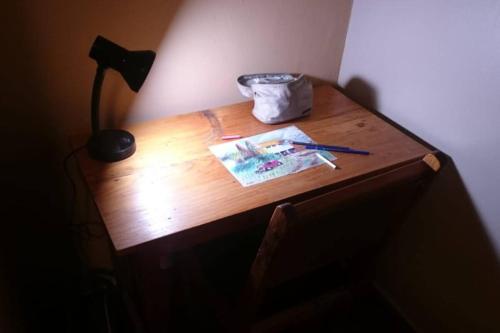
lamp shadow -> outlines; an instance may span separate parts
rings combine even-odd
[[[71,194],[62,169],[63,158],[73,148],[68,145],[68,135],[85,131],[90,134],[90,96],[95,65],[88,55],[91,44],[97,34],[103,34],[132,49],[155,48],[160,44],[183,0],[148,2],[147,6],[138,2],[104,2],[92,0],[75,4],[70,4],[54,1],[35,3],[23,1],[12,1],[5,3],[1,40],[7,52],[2,52],[1,57],[6,66],[1,71],[7,79],[1,81],[3,96],[0,104],[3,116],[1,135],[5,144],[2,151],[2,173],[0,180],[6,194],[2,202],[1,212],[4,223],[0,237],[0,332],[29,331],[66,331],[63,327],[74,313],[71,306],[80,291],[77,285],[83,271],[81,261],[75,249],[79,247],[75,229],[68,225],[70,218],[65,214],[71,204]],[[101,106],[104,120],[114,127],[120,127],[127,117],[127,110],[134,96],[120,76],[109,72],[105,80],[105,89]],[[108,251],[107,245],[97,245],[93,250],[97,265],[101,264],[102,251]],[[88,222],[89,212],[81,211],[76,221],[83,223]],[[74,167],[71,173],[76,180],[79,174]],[[78,191],[79,197],[86,191],[83,185]],[[116,118],[111,119],[112,112],[116,112]],[[108,167],[103,165],[102,172]]]
[[[463,182],[458,169],[450,156],[443,154],[443,167],[435,176],[427,189],[411,210],[377,260],[376,282],[395,302],[416,326],[418,331],[462,331],[493,331],[500,326],[497,310],[500,306],[500,267],[493,247],[479,215]],[[349,97],[365,107],[386,119],[378,110],[377,94],[374,87],[359,77],[353,77],[341,90]],[[423,140],[405,130],[409,135],[422,142]]]
[[[64,204],[58,187],[61,183],[58,167],[62,159],[58,153],[54,125],[55,121],[51,115],[50,97],[44,89],[48,74],[37,55],[41,48],[33,33],[26,9],[29,5],[14,1],[4,4],[4,13],[1,39],[6,51],[1,54],[2,63],[9,64],[2,69],[3,77],[10,79],[1,79],[2,96],[1,101],[2,122],[0,133],[3,143],[1,158],[2,171],[0,181],[4,193],[0,210],[3,222],[0,234],[0,332],[38,331],[42,320],[48,324],[55,316],[54,300],[62,296],[62,291],[68,284],[61,276],[67,276],[78,267],[68,231],[64,225]]]

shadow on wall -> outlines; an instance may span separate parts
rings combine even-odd
[[[457,169],[451,158],[447,157],[448,161],[434,178],[425,194],[421,197],[379,258],[376,279],[379,286],[389,294],[420,332],[492,332],[500,329],[500,319],[497,312],[500,307],[500,268],[495,252]],[[353,78],[342,90],[349,97],[371,110],[378,110],[376,91],[367,83],[359,78]]]
[[[58,189],[54,188],[54,180],[57,176],[54,167],[55,154],[52,148],[55,140],[50,126],[53,122],[48,111],[51,104],[43,89],[46,74],[36,61],[37,46],[34,42],[30,24],[23,12],[24,8],[17,1],[6,3],[3,9],[5,14],[0,38],[5,51],[1,55],[2,63],[9,65],[2,67],[3,78],[0,83],[2,92],[1,105],[2,120],[0,124],[0,133],[3,144],[1,158],[2,172],[0,176],[3,196],[0,212],[3,221],[0,236],[0,332],[27,331],[39,323],[29,324],[34,318],[35,309],[39,300],[49,297],[57,297],[52,293],[57,275],[49,272],[65,273],[73,268],[74,254],[60,223],[62,219],[62,206],[58,201]]]
[[[349,81],[344,88],[340,87],[341,90],[350,98],[368,109],[372,111],[378,112],[378,107],[376,97],[376,92],[372,86],[364,80],[358,77],[353,77]]]
[[[96,35],[101,34],[120,44],[133,49],[154,48],[161,41],[182,1],[148,1],[146,6],[143,2],[103,2],[98,0],[70,3],[58,1],[35,2],[20,0],[5,2],[0,39],[5,50],[0,56],[4,64],[2,86],[0,134],[3,142],[1,183],[4,191],[0,213],[4,222],[0,235],[0,332],[27,331],[43,331],[46,327],[53,331],[67,331],[68,305],[78,287],[73,288],[80,277],[80,266],[72,239],[74,228],[69,228],[66,213],[70,195],[63,190],[64,181],[61,162],[67,149],[68,134],[85,129],[90,132],[90,94],[96,65],[87,55]],[[127,116],[113,111],[128,110],[132,94],[119,74],[110,72],[106,79],[102,102],[103,120],[111,114],[117,115],[116,127]]]

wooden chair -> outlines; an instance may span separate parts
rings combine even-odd
[[[377,213],[395,213],[398,207],[404,210],[402,201],[411,203],[413,194],[406,198],[399,194],[402,187],[408,188],[408,171],[406,167],[399,170],[369,178],[350,186],[346,186],[298,203],[284,203],[276,206],[248,274],[248,281],[236,302],[222,301],[215,291],[208,292],[211,303],[229,332],[279,332],[313,315],[347,305],[353,300],[344,282],[330,291],[320,293],[319,297],[308,299],[300,304],[280,311],[271,316],[263,316],[261,310],[272,292],[284,285],[293,285],[292,282],[323,267],[336,263],[343,267],[361,254],[370,253],[388,231],[390,219],[382,220],[376,218]],[[210,290],[202,273],[195,256],[189,256],[187,272],[186,278],[196,278],[204,290]],[[381,206],[380,202],[389,203],[389,210]],[[309,282],[311,287],[316,287],[313,283]],[[373,200],[375,196],[382,200]]]
[[[315,283],[317,279],[305,282],[300,278],[331,263],[351,257],[356,254],[355,248],[359,248],[359,244],[339,244],[350,242],[345,232],[333,232],[335,221],[330,219],[331,206],[325,210],[324,204],[329,200],[332,194],[316,198],[296,204],[287,203],[281,204],[276,207],[270,220],[261,244],[251,267],[247,283],[238,304],[239,317],[235,317],[238,321],[235,326],[242,332],[278,332],[301,323],[309,318],[322,313],[337,306],[345,306],[352,301],[344,283],[346,281],[340,277],[329,287],[338,287],[333,289],[329,288],[315,297],[307,298],[298,304],[284,309],[280,309],[271,315],[268,313],[258,314],[265,302],[276,303],[276,296],[272,297],[274,289],[286,285],[285,289],[275,294],[282,297],[296,291],[294,284]],[[340,239],[335,240],[330,236],[343,234],[345,242]],[[340,270],[333,270],[340,274]]]

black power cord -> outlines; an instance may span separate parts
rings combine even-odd
[[[77,187],[75,182],[69,170],[69,162],[71,158],[75,156],[78,152],[87,147],[87,145],[83,145],[74,149],[64,157],[63,163],[63,167],[64,171],[66,177],[70,183],[71,187],[71,199],[69,211],[68,215],[69,225],[72,230],[77,233],[81,236],[86,240],[93,238],[101,238],[105,236],[104,232],[100,234],[97,234],[92,231],[91,226],[102,226],[102,224],[94,222],[76,223],[74,222],[76,209],[77,195]]]
[[[125,306],[121,298],[121,294],[112,270],[98,269],[89,270],[86,264],[84,250],[80,241],[95,238],[101,238],[105,236],[105,231],[101,235],[93,233],[89,226],[93,225],[98,225],[102,227],[102,223],[93,222],[75,223],[77,200],[77,185],[70,172],[70,161],[78,152],[87,147],[85,144],[74,149],[65,156],[63,160],[63,167],[65,175],[71,186],[71,196],[68,215],[69,227],[81,237],[75,245],[81,261],[82,265],[79,287],[79,306],[83,307],[82,312],[83,319],[75,317],[73,319],[72,325],[78,325],[78,320],[91,320],[86,324],[97,328],[99,327],[106,332],[111,333],[117,330],[127,332],[132,330],[121,328],[127,321],[123,320]]]
[[[72,157],[77,153],[83,149],[86,148],[86,145],[82,145],[74,149],[68,154],[64,157],[63,162],[63,167],[66,178],[67,178],[71,185],[71,199],[69,217],[69,222],[73,222],[76,205],[76,192],[77,194],[76,184],[69,171],[69,167],[68,163],[71,158]]]

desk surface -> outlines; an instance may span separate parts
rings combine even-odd
[[[349,99],[336,90],[328,86],[321,86],[314,89],[314,104],[311,116],[298,120],[278,125],[264,125],[251,116],[252,102],[246,102],[220,108],[190,113],[143,123],[127,127],[136,137],[137,151],[133,156],[123,161],[109,164],[91,160],[84,149],[77,156],[79,166],[115,248],[119,254],[159,239],[167,243],[188,230],[210,228],[223,219],[263,207],[280,203],[288,199],[323,189],[332,188],[420,159],[432,151]],[[220,137],[225,134],[239,134],[243,136],[250,136],[288,126],[294,124],[318,143],[353,147],[370,151],[370,156],[336,153],[339,169],[334,170],[324,165],[249,187],[242,187],[209,150],[209,146],[223,142]]]

